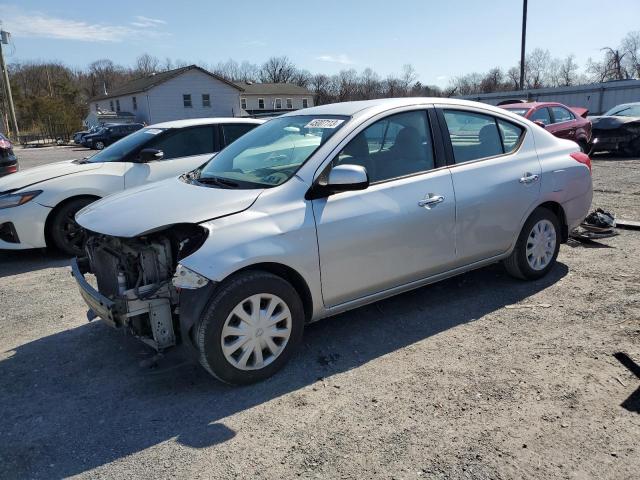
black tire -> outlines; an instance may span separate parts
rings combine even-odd
[[[101,150],[105,148],[105,143],[101,141],[97,141],[96,143],[95,141],[95,147],[97,150]]]
[[[542,207],[538,207],[530,216],[525,223],[519,235],[515,248],[509,257],[503,261],[503,263],[508,273],[513,277],[524,280],[533,280],[538,279],[544,276],[552,269],[555,264],[559,250],[561,238],[561,231],[559,221],[556,215],[551,211]],[[530,235],[534,226],[542,220],[547,220],[552,224],[555,231],[555,248],[552,256],[547,265],[541,269],[534,269],[528,262],[526,250]]]
[[[48,226],[48,233],[54,247],[67,255],[76,256],[84,255],[84,247],[86,240],[86,231],[75,222],[75,214],[83,208],[96,200],[95,198],[90,198],[84,197],[82,198],[72,199],[56,209]]]
[[[228,278],[217,288],[194,331],[194,340],[199,353],[199,361],[206,370],[222,382],[235,385],[252,383],[266,379],[283,367],[302,340],[304,325],[304,311],[301,299],[290,283],[278,276],[258,270],[241,272]],[[264,368],[249,370],[243,370],[233,365],[224,355],[222,345],[222,336],[225,323],[234,308],[252,295],[259,294],[275,295],[285,302],[291,314],[291,332],[289,338],[280,354]]]
[[[579,139],[577,142],[578,146],[579,146],[582,153],[589,154],[591,149],[591,147],[589,143],[584,139]]]

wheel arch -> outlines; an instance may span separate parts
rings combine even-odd
[[[560,224],[561,230],[561,243],[566,243],[569,237],[568,226],[566,216],[564,209],[560,203],[553,201],[547,201],[537,206],[537,208],[545,208],[553,212],[556,216]]]
[[[280,263],[272,262],[262,262],[248,265],[232,273],[231,275],[250,270],[259,270],[268,272],[278,276],[284,279],[290,283],[299,295],[302,302],[305,316],[305,324],[311,320],[313,313],[313,299],[310,288],[302,275],[291,267]]]
[[[51,210],[48,214],[45,223],[44,230],[45,240],[47,247],[53,246],[50,229],[51,229],[51,224],[57,213],[62,207],[72,201],[79,199],[93,199],[93,201],[98,201],[101,197],[96,195],[88,194],[81,194],[77,195],[74,195],[64,199],[57,204]]]

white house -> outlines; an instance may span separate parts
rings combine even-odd
[[[241,87],[195,65],[189,66],[155,74],[134,80],[104,95],[92,98],[90,102],[90,113],[84,122],[91,126],[104,116],[97,113],[114,112],[118,118],[125,113],[133,113],[134,121],[149,124],[181,119],[212,117],[232,117],[241,115],[239,94],[243,91]]]
[[[235,84],[243,90],[240,93],[240,104],[243,111],[250,115],[255,115],[275,113],[281,113],[313,106],[313,94],[303,87],[298,86],[294,84],[282,83],[260,83],[245,82]]]

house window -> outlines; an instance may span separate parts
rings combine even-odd
[[[293,109],[292,103],[292,99],[291,98],[287,98],[286,101],[286,108],[289,109]]]
[[[263,98],[259,98],[258,101],[258,108],[260,109],[264,109],[265,107],[265,102]]]
[[[110,111],[114,111],[114,104],[113,100],[110,100],[109,104],[110,106]]]
[[[309,99],[306,98],[302,99],[302,108],[308,108],[308,100]]]
[[[132,98],[132,104],[134,112],[136,109],[137,111],[137,99],[134,95]]]
[[[278,98],[276,98],[275,101],[275,109],[282,109],[282,99]]]
[[[210,99],[210,94],[202,94],[202,106],[205,107],[209,107],[211,106]]]
[[[241,103],[241,108],[246,110],[247,106],[246,98],[242,98],[240,99]]]
[[[192,106],[191,94],[183,94],[183,104],[185,108],[191,108]]]
[[[120,112],[118,111],[122,110],[120,108],[120,103],[119,99],[117,100],[116,101],[116,111]]]

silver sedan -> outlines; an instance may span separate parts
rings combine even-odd
[[[539,279],[553,268],[561,244],[587,213],[592,200],[591,162],[573,141],[559,139],[520,116],[483,104],[449,99],[407,98],[333,104],[293,112],[269,121],[233,143],[205,165],[185,175],[100,200],[79,213],[76,221],[92,233],[87,245],[87,256],[74,263],[74,274],[93,317],[98,316],[116,328],[125,328],[159,351],[185,344],[210,373],[229,384],[247,383],[266,378],[282,367],[300,341],[305,324],[495,262],[503,262],[510,275],[525,280]],[[96,274],[98,289],[94,289],[83,277],[88,271]]]

